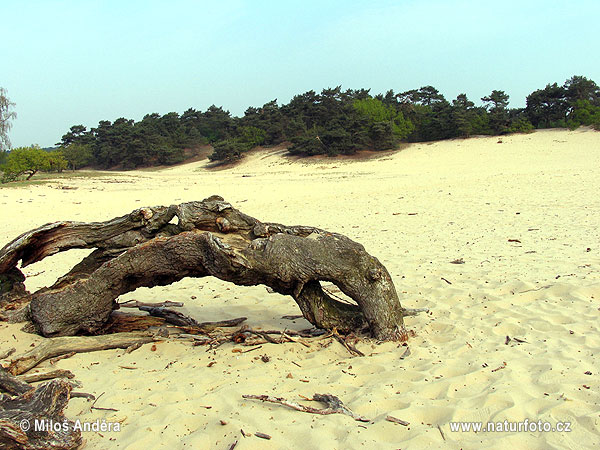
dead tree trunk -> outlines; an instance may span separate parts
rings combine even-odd
[[[11,397],[0,393],[0,448],[30,450],[37,450],[48,449],[61,450],[74,449],[80,446],[82,442],[81,432],[72,421],[66,419],[63,412],[69,401],[72,387],[69,383],[63,380],[53,380],[34,388],[6,373],[0,367],[0,387],[17,396]]]
[[[50,224],[24,234],[0,250],[0,275],[14,272],[19,259],[25,266],[60,251],[72,248],[97,248],[92,253],[52,286],[31,294],[30,316],[40,333],[46,336],[68,335],[97,332],[106,322],[118,296],[142,286],[167,285],[183,278],[212,276],[241,285],[266,285],[279,293],[292,296],[298,304],[305,318],[317,327],[347,332],[368,329],[379,340],[393,340],[403,337],[403,311],[388,271],[378,260],[366,252],[363,246],[342,235],[311,227],[263,223],[235,209],[220,197],[213,196],[202,201],[164,207],[143,208],[105,223],[84,223],[62,222]],[[324,281],[333,283],[344,293],[355,301],[356,305],[343,304],[326,294],[319,283]],[[175,216],[179,219],[177,224],[170,223]]]

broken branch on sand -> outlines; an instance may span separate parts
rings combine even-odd
[[[345,406],[341,400],[337,396],[329,394],[321,394],[315,393],[312,399],[308,399],[308,400],[320,402],[328,406],[326,408],[320,409],[302,405],[298,403],[289,401],[284,398],[270,396],[268,395],[242,395],[243,398],[260,400],[264,402],[276,403],[298,411],[315,414],[325,415],[336,414],[336,413],[348,415],[357,421],[366,422],[370,422],[370,420],[355,413]]]
[[[118,348],[126,348],[139,342],[151,342],[155,339],[147,333],[133,332],[131,333],[117,333],[108,335],[94,336],[76,336],[49,338],[44,340],[31,350],[23,355],[11,361],[7,370],[14,375],[19,375],[24,373],[36,366],[41,362],[48,359],[73,352],[79,353]]]
[[[57,378],[64,378],[73,379],[75,376],[71,371],[62,369],[49,370],[51,371],[33,373],[29,373],[21,375],[17,378],[27,383],[31,383],[36,382],[49,380]]]
[[[135,300],[131,300],[117,304],[121,308],[125,307],[128,308],[152,307],[158,308],[179,307],[183,307],[184,303],[180,302],[164,301],[165,302],[154,303],[142,302]]]

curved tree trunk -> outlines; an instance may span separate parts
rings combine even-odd
[[[389,340],[403,337],[403,311],[388,271],[378,260],[366,252],[363,246],[342,235],[311,227],[263,223],[238,211],[220,197],[213,196],[202,201],[164,207],[143,208],[105,223],[84,223],[62,222],[49,224],[20,236],[0,251],[0,275],[14,271],[19,260],[25,266],[57,252],[73,248],[97,248],[93,252],[51,287],[42,289],[31,295],[30,311],[32,320],[42,335],[51,336],[97,332],[106,322],[118,296],[142,286],[166,285],[187,277],[213,276],[240,285],[264,284],[279,293],[292,296],[298,304],[305,318],[317,327],[349,332],[368,328],[377,339]],[[350,305],[337,301],[325,293],[319,284],[323,281],[332,282],[358,305]],[[174,217],[178,218],[178,224],[169,223]]]

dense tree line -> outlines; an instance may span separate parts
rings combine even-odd
[[[527,132],[537,128],[566,127],[573,129],[581,125],[591,125],[600,130],[600,89],[594,81],[581,76],[574,76],[561,85],[551,84],[528,95],[525,108],[509,108],[509,95],[497,89],[482,98],[479,107],[463,93],[450,102],[432,85],[396,94],[393,90],[373,96],[365,89],[343,91],[340,87],[325,89],[320,93],[310,91],[294,96],[289,103],[280,106],[275,99],[259,108],[249,107],[242,117],[234,117],[227,111],[213,105],[203,112],[190,108],[182,114],[172,112],[164,115],[148,114],[140,121],[119,118],[113,122],[103,121],[90,130],[81,125],[75,125],[63,136],[57,153],[71,169],[89,166],[99,168],[134,168],[144,166],[175,164],[184,161],[192,149],[211,144],[214,152],[208,157],[214,161],[228,162],[238,159],[249,149],[262,145],[274,145],[289,141],[288,151],[293,155],[324,155],[351,154],[360,149],[383,150],[395,148],[400,142],[420,142],[481,135],[498,135],[516,132]]]

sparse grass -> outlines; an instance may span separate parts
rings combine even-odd
[[[22,187],[45,184],[57,181],[64,181],[73,179],[90,178],[98,178],[107,176],[114,177],[118,177],[122,174],[112,172],[88,170],[79,170],[77,171],[65,171],[61,173],[39,173],[35,175],[29,180],[21,180],[5,183],[0,183],[0,188]]]

